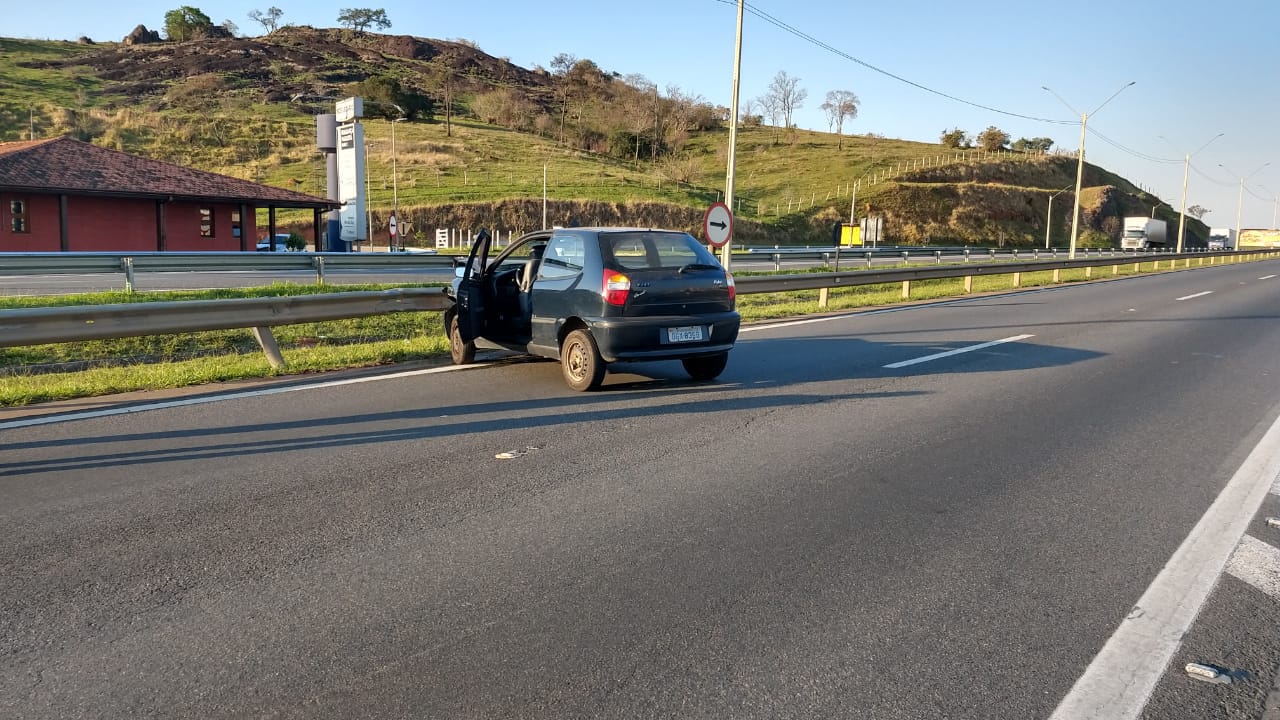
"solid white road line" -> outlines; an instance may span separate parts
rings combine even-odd
[[[1176,301],[1182,301],[1201,297],[1209,295],[1213,293],[1213,291],[1206,291],[1198,293],[1177,298]]]
[[[1246,534],[1232,556],[1226,570],[1229,574],[1247,583],[1260,590],[1276,601],[1280,601],[1280,549]]]
[[[452,365],[390,374],[278,387],[274,387],[143,404],[92,411],[42,416],[0,423],[1,430],[135,413],[162,409],[197,405],[232,400],[327,388],[415,376],[436,374],[466,369],[473,366],[466,365],[456,366]]]
[[[885,365],[884,368],[891,369],[897,369],[951,356],[976,351],[1003,344],[1020,341],[1035,336],[1030,334],[1023,334],[981,344],[961,348],[901,362]]]
[[[1278,276],[1273,274],[1269,275],[1258,278],[1258,280],[1266,280],[1274,278]]]
[[[1276,420],[1159,574],[1051,716],[1049,720],[1082,720],[1092,718],[1111,720],[1134,720],[1139,717],[1155,686],[1227,564],[1229,558],[1280,473],[1280,419]]]

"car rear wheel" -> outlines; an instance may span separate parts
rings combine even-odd
[[[696,381],[709,381],[719,376],[727,365],[728,352],[716,354],[716,355],[686,358],[681,361],[687,373]]]
[[[445,318],[450,344],[451,357],[454,364],[462,365],[472,363],[475,357],[476,347],[474,342],[464,342],[461,337],[456,312],[451,312]]]
[[[561,360],[564,379],[570,388],[576,391],[588,391],[598,389],[602,382],[606,371],[606,364],[600,355],[597,346],[589,332],[585,330],[573,330],[566,338],[561,347]]]

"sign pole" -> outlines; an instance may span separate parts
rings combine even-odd
[[[737,130],[738,126],[742,33],[745,0],[738,1],[732,95],[730,114],[730,133],[725,198],[724,203],[728,209],[733,207],[735,186]],[[731,243],[727,242],[721,249],[721,262],[727,272],[731,268]]]

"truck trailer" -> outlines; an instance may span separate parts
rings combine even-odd
[[[1164,220],[1144,217],[1125,217],[1121,242],[1121,249],[1164,249],[1167,244],[1166,224]]]
[[[1235,250],[1237,245],[1237,234],[1235,229],[1231,228],[1212,228],[1209,230],[1208,243],[1208,250]]]

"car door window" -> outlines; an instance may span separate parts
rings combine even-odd
[[[584,267],[584,243],[582,237],[577,235],[560,235],[552,238],[543,257],[539,274],[539,278],[548,279],[557,279],[573,277],[581,273]]]

